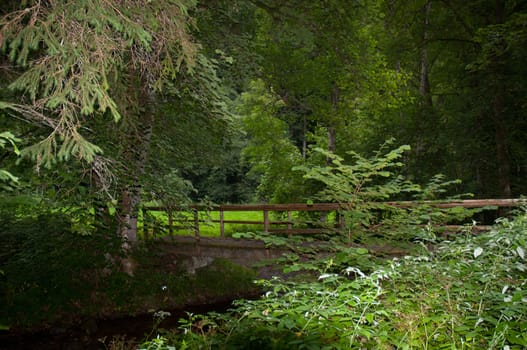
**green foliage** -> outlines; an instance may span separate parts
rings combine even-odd
[[[354,163],[350,165],[344,164],[344,159],[323,149],[316,148],[315,151],[327,157],[331,165],[310,167],[304,166],[295,169],[305,172],[305,178],[323,182],[325,187],[317,196],[318,200],[335,202],[348,205],[350,209],[370,201],[386,200],[402,192],[413,192],[418,190],[409,183],[404,183],[400,177],[396,179],[398,186],[394,182],[382,183],[378,179],[389,179],[394,177],[394,168],[399,168],[404,165],[400,160],[404,152],[410,149],[408,145],[401,146],[393,150],[387,151],[387,147],[393,142],[387,142],[372,158],[365,158],[352,151],[347,153],[352,156]]]
[[[81,236],[73,231],[75,224],[69,215],[49,210],[42,210],[35,206],[30,207],[26,202],[24,209],[33,208],[32,216],[24,215],[13,216],[14,210],[0,212],[0,232],[4,243],[1,248],[0,261],[5,274],[1,280],[3,305],[5,311],[2,322],[6,324],[19,325],[38,324],[42,322],[61,321],[68,323],[71,316],[85,308],[85,312],[94,312],[90,305],[79,300],[88,300],[103,268],[108,267],[109,262],[105,258],[106,253],[116,254],[119,250],[120,240],[98,233],[88,236]]]
[[[525,222],[526,216],[523,212],[514,221],[500,220],[492,231],[475,237],[459,237],[456,241],[442,243],[430,258],[408,258],[396,263],[401,272],[386,288],[395,288],[395,293],[387,300],[387,307],[403,321],[394,334],[402,339],[411,347],[426,346],[431,348],[442,347],[499,349],[504,348],[519,349],[526,346],[526,300],[525,280],[527,268],[523,249],[527,243],[525,236]],[[425,293],[415,293],[419,290]]]
[[[463,179],[458,191],[475,193],[478,197],[517,196],[525,192],[525,131],[525,114],[526,70],[524,64],[526,53],[525,5],[516,1],[502,1],[495,5],[484,1],[475,1],[453,5],[445,2],[421,1],[400,3],[383,1],[365,1],[361,2],[329,1],[323,4],[294,1],[284,3],[259,1],[255,41],[255,50],[262,59],[260,79],[280,97],[284,105],[273,115],[287,124],[288,138],[305,157],[307,146],[313,143],[309,136],[321,129],[334,130],[335,152],[342,157],[349,148],[364,154],[372,152],[380,142],[393,137],[413,148],[407,155],[405,171],[414,182],[423,183],[439,172],[450,178]],[[499,180],[509,183],[512,192],[499,188]]]
[[[284,201],[304,201],[316,188],[312,182],[302,182],[289,167],[305,164],[321,164],[317,155],[309,154],[309,146],[314,144],[319,147],[336,147],[336,152],[369,142],[371,134],[368,121],[373,120],[380,122],[385,119],[388,112],[397,113],[409,98],[405,86],[409,78],[408,74],[388,67],[382,53],[377,48],[381,22],[379,3],[375,1],[358,2],[329,1],[323,5],[316,3],[276,3],[271,6],[258,5],[265,11],[257,12],[258,28],[256,39],[258,52],[263,57],[261,83],[279,99],[281,108],[270,108],[271,103],[261,103],[273,122],[266,118],[259,119],[265,128],[280,137],[268,137],[265,142],[282,151],[279,160],[277,152],[265,152],[262,148],[250,147],[262,151],[257,154],[259,164],[267,170],[260,178],[260,188],[268,193],[276,189],[274,196],[268,195],[263,198],[272,201],[280,198]],[[267,92],[263,90],[255,96],[262,98]],[[282,147],[284,136],[289,147]],[[323,141],[319,133],[322,129],[325,133]],[[263,141],[255,140],[256,145],[264,145]],[[248,91],[254,90],[252,85]]]
[[[112,209],[117,208],[117,216],[136,217],[140,199],[176,202],[188,198],[189,183],[182,179],[180,168],[189,168],[200,162],[200,166],[209,167],[221,146],[228,138],[228,115],[221,79],[216,74],[217,63],[198,52],[199,46],[189,34],[195,25],[188,12],[197,5],[195,1],[127,1],[117,4],[108,1],[88,0],[77,2],[63,0],[55,3],[39,2],[2,7],[4,15],[0,19],[0,60],[17,68],[15,74],[6,75],[1,83],[9,86],[9,92],[0,97],[11,102],[0,102],[0,107],[9,115],[28,121],[38,128],[30,130],[22,154],[36,163],[37,172],[46,176],[45,180],[33,177],[31,185],[38,186],[49,179],[48,174],[55,174],[57,183],[50,189],[43,186],[45,194],[58,197],[69,206],[82,206],[100,213],[107,209],[106,202],[112,202]],[[131,206],[116,206],[125,192],[134,194]],[[62,181],[76,176],[78,181]],[[103,219],[115,219],[116,216],[107,215]],[[37,40],[37,47],[28,44]],[[157,156],[148,157],[150,151]]]
[[[72,217],[72,213],[42,208],[43,204],[31,199],[23,201],[18,197],[18,203],[11,202],[11,208],[5,208],[5,201],[0,208],[0,237],[3,243],[0,249],[0,294],[2,299],[0,324],[15,327],[38,327],[48,324],[67,327],[87,317],[113,317],[146,312],[150,309],[176,309],[188,304],[197,304],[213,299],[239,297],[255,291],[255,287],[252,283],[255,277],[255,271],[222,259],[217,259],[204,268],[197,269],[193,275],[179,268],[174,268],[174,258],[163,254],[162,245],[138,245],[134,248],[133,256],[137,266],[132,277],[120,271],[120,259],[124,257],[120,236],[108,235],[105,229],[91,229],[89,235],[80,235],[77,231],[79,217]],[[26,213],[30,208],[32,215]]]
[[[164,345],[186,348],[223,349],[415,349],[523,349],[527,344],[527,291],[525,282],[527,269],[525,251],[526,245],[527,214],[523,211],[513,220],[502,220],[488,233],[478,236],[460,236],[454,241],[440,243],[435,251],[422,256],[401,258],[378,263],[370,273],[364,272],[361,264],[346,266],[334,271],[328,271],[326,266],[319,266],[317,280],[294,282],[275,278],[268,281],[260,281],[267,291],[259,300],[239,300],[236,308],[225,314],[193,315],[181,322],[181,332],[165,334]]]
[[[267,201],[276,203],[291,202],[302,198],[303,191],[301,178],[291,170],[295,166],[301,164],[302,158],[296,147],[292,144],[287,135],[286,124],[274,116],[284,103],[274,94],[268,91],[262,81],[258,80],[251,83],[250,91],[241,94],[239,112],[243,118],[244,128],[250,143],[243,149],[243,156],[252,166],[248,176],[259,178],[259,185],[257,189],[259,197]]]
[[[0,134],[0,149],[5,149],[8,143],[12,148],[14,153],[18,155],[21,154],[16,145],[16,142],[18,142],[21,140],[17,138],[10,132],[6,131],[1,133]],[[5,170],[0,168],[0,188],[4,189],[12,189],[12,187],[18,183],[18,178],[14,176],[9,172]]]
[[[348,232],[348,239],[364,240],[368,236],[380,232],[387,239],[389,234],[393,239],[408,239],[420,234],[421,230],[414,225],[433,225],[446,223],[450,220],[462,220],[473,215],[475,211],[456,208],[442,210],[423,202],[405,208],[385,202],[392,200],[412,199],[436,199],[438,195],[445,193],[447,187],[458,183],[458,181],[445,181],[443,175],[436,175],[423,187],[408,180],[399,174],[403,164],[401,160],[405,151],[409,151],[410,147],[406,145],[393,149],[388,148],[394,141],[389,139],[373,156],[367,158],[353,151],[347,152],[351,159],[351,163],[346,162],[342,157],[317,147],[315,151],[328,159],[331,165],[319,166],[302,166],[294,168],[305,173],[304,177],[322,183],[324,187],[314,198],[318,201],[339,203],[342,207],[340,214],[344,217]]]
[[[196,74],[180,73],[177,81],[168,83],[164,97],[156,107],[160,111],[156,116],[149,152],[156,157],[149,157],[144,178],[145,200],[151,200],[150,195],[154,195],[153,199],[165,201],[166,205],[181,204],[178,198],[168,199],[166,195],[177,197],[177,192],[182,186],[169,186],[163,178],[175,179],[177,175],[192,184],[193,190],[184,192],[192,200],[196,202],[207,197],[219,203],[227,201],[225,197],[236,197],[237,178],[244,176],[239,163],[240,153],[239,138],[241,127],[234,121],[228,105],[229,99],[225,88],[217,74],[218,64],[214,59],[210,59],[200,54],[196,63]],[[164,195],[156,198],[156,193],[161,193]]]
[[[22,150],[21,155],[27,157],[40,165],[40,164],[44,165],[48,169],[60,162],[64,162],[68,161],[72,158],[76,158],[91,163],[95,160],[96,155],[103,153],[100,147],[88,141],[79,134],[72,134],[72,137],[64,137],[52,135],[39,143],[25,148]]]
[[[190,181],[183,179],[175,170],[157,179],[153,179],[146,184],[144,197],[145,201],[155,201],[156,204],[171,206],[183,206],[191,202],[190,197],[195,190]]]
[[[144,343],[143,345],[139,347],[139,350],[176,350],[175,346],[171,346],[167,345],[167,340],[165,337],[159,336],[158,337],[154,339]],[[185,347],[184,346],[179,349],[185,349]]]
[[[6,144],[10,144],[13,148],[13,151],[17,154],[19,154],[19,151],[15,143],[20,141],[20,139],[16,138],[11,132],[7,131],[4,132],[0,133],[0,146],[1,148],[5,148]]]
[[[22,94],[16,103],[2,103],[1,108],[8,108],[10,113],[52,130],[48,137],[27,150],[27,154],[41,164],[48,166],[55,161],[76,157],[91,163],[95,155],[101,153],[100,149],[79,132],[91,118],[107,114],[117,121],[137,106],[122,104],[120,97],[126,91],[119,91],[120,85],[130,72],[137,71],[143,81],[145,90],[159,91],[167,80],[173,79],[184,63],[189,70],[193,67],[197,49],[188,32],[191,25],[188,12],[196,3],[192,1],[130,1],[117,5],[106,1],[92,0],[74,1],[63,0],[52,4],[37,2],[18,5],[19,10],[7,11],[0,19],[0,54],[20,69],[20,73],[11,79],[9,89]]]
[[[525,6],[513,1],[504,1],[495,4],[485,1],[472,1],[455,5],[439,2],[422,1],[399,4],[384,2],[386,29],[382,42],[390,65],[399,67],[411,76],[409,91],[414,97],[414,102],[406,106],[391,118],[384,118],[375,130],[411,145],[413,150],[409,156],[408,171],[420,183],[439,171],[449,177],[463,180],[462,191],[475,193],[480,198],[511,195],[499,192],[498,179],[505,181],[510,178],[512,195],[517,196],[525,192],[521,174],[516,171],[502,171],[509,167],[513,169],[525,159],[525,147],[521,148],[525,126],[524,118],[518,117],[525,112],[525,105],[522,100],[526,87],[524,78],[527,72],[524,65],[526,32],[524,24]],[[418,90],[425,81],[429,84],[427,92]],[[498,156],[499,149],[506,149],[506,156]],[[424,9],[431,4],[429,13]]]

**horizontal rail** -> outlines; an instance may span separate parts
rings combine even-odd
[[[173,223],[175,212],[192,212],[194,217],[184,221],[193,222],[195,234],[199,238],[200,222],[220,223],[220,236],[224,238],[225,224],[263,225],[264,232],[295,234],[311,234],[331,231],[326,222],[326,214],[321,214],[320,220],[310,224],[325,224],[319,228],[296,228],[292,226],[299,223],[292,221],[291,212],[318,212],[325,213],[334,211],[336,213],[333,231],[338,228],[343,229],[345,224],[339,212],[353,209],[354,203],[292,203],[288,204],[230,204],[206,206],[202,205],[192,205],[181,207],[147,206],[142,208],[144,214],[148,211],[162,211],[168,213],[169,229],[170,235],[176,227]],[[471,200],[429,201],[404,201],[370,202],[371,206],[391,206],[401,208],[409,208],[417,206],[428,206],[436,208],[445,209],[457,207],[470,208],[501,207],[515,207],[527,205],[527,199],[475,199]],[[224,212],[261,211],[263,215],[263,221],[247,220],[228,220],[224,219]],[[198,211],[218,211],[221,219],[204,220],[199,218]],[[269,212],[287,212],[288,221],[272,221],[269,217]],[[450,229],[459,228],[464,226],[447,225],[443,228]],[[271,228],[271,225],[287,225],[287,228]],[[147,235],[146,221],[144,226],[145,238]],[[183,220],[175,220],[180,222]]]
[[[192,205],[185,207],[148,206],[143,208],[153,211],[191,211],[195,210],[222,211],[331,211],[343,208],[345,209],[353,207],[353,203],[315,203],[311,204],[299,203],[293,203],[289,204],[228,204],[207,206],[203,205]],[[421,205],[427,205],[432,207],[443,208],[461,207],[468,208],[479,208],[487,206],[512,207],[527,205],[527,199],[475,199],[473,200],[425,201],[399,201],[377,202],[371,202],[374,204],[385,205],[406,208]]]
[[[220,223],[222,222],[228,224],[245,224],[252,225],[250,224],[259,225],[263,225],[265,221],[249,220],[224,220],[212,219],[208,220],[200,219],[199,222],[202,223]],[[295,224],[295,222],[291,221],[269,221],[270,224],[280,225]],[[196,221],[192,219],[187,219],[185,220],[176,220],[179,222],[190,222],[194,223]]]
[[[271,233],[280,234],[319,234],[323,233],[332,232],[332,230],[330,229],[269,229],[270,234]]]
[[[508,207],[515,207],[525,205],[527,205],[527,199],[478,199],[474,200],[462,200],[440,201],[401,201],[383,202],[384,204],[403,208],[415,206],[420,205],[428,205],[432,207],[441,208],[451,208],[455,207],[472,208],[482,208],[487,206]]]
[[[163,206],[146,206],[145,209],[153,211],[191,211],[196,210],[200,211],[204,210],[213,211],[330,211],[339,209],[343,206],[338,203],[316,203],[312,204],[294,203],[292,204],[237,204],[205,206],[203,205],[192,205],[185,207],[174,207],[174,208]]]
[[[211,220],[206,220],[206,222],[219,223],[224,222],[222,223],[236,224],[259,225],[263,225],[263,221],[247,220],[220,220],[215,219]]]
[[[250,224],[259,225],[263,225],[265,221],[245,220],[219,220],[216,219],[212,220],[203,220],[202,222],[222,223],[221,222],[228,224],[245,224],[252,225]],[[295,224],[295,222],[291,221],[269,221],[269,224],[280,225]]]

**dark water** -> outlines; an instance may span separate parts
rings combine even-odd
[[[144,341],[153,329],[155,320],[152,314],[137,315],[139,316],[110,319],[89,320],[76,327],[68,328],[53,328],[32,332],[0,331],[0,350],[98,350],[106,350],[111,341],[120,338],[140,342]],[[231,301],[212,304],[193,306],[180,310],[169,310],[171,315],[164,319],[157,327],[168,330],[177,328],[179,319],[188,317],[186,313],[205,314],[210,311],[223,312],[230,308]],[[156,333],[151,335],[155,337]]]

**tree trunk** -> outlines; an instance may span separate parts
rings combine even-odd
[[[336,148],[335,129],[332,125],[328,129],[328,150],[333,153],[335,153]]]
[[[122,188],[120,208],[120,233],[126,243],[137,241],[137,230],[139,207],[141,200],[141,179],[145,172],[145,165],[148,159],[148,153],[151,140],[153,125],[155,120],[156,106],[156,97],[154,92],[149,87],[151,82],[147,79],[141,79],[141,92],[139,95],[142,101],[143,109],[133,118],[136,124],[131,126],[131,130],[126,134],[128,148],[124,152],[124,157],[127,167],[127,171],[129,175],[129,179]]]
[[[419,91],[424,100],[425,107],[429,108],[432,107],[432,101],[430,91],[430,87],[428,67],[429,67],[428,55],[427,44],[429,37],[428,29],[429,25],[429,21],[431,6],[431,1],[428,1],[426,5],[424,10],[425,14],[424,23],[423,44],[421,52],[421,63],[420,82],[420,86]]]
[[[330,120],[328,128],[328,151],[335,153],[336,151],[336,143],[335,128],[331,120],[336,120],[335,115]],[[337,115],[340,96],[340,91],[339,87],[335,84],[332,91],[331,98],[333,113]],[[332,165],[332,161],[328,157],[327,162],[328,165]]]
[[[302,144],[302,156],[305,161],[307,158],[307,117],[304,113],[303,118],[303,122],[302,139],[303,137]]]
[[[494,115],[495,137],[497,155],[498,171],[498,187],[501,197],[506,198],[511,198],[510,170],[510,161],[507,149],[507,132],[502,114],[503,114],[503,100],[502,96],[496,96],[494,103]]]
[[[430,125],[430,115],[433,109],[433,103],[431,94],[431,90],[429,78],[429,64],[427,47],[429,35],[429,22],[431,7],[431,1],[429,0],[423,9],[424,14],[423,27],[422,45],[420,59],[420,76],[419,93],[421,97],[420,112],[420,119],[418,122],[418,126],[419,132],[417,138],[415,150],[415,157],[419,163],[421,155],[426,150],[425,139],[427,136],[425,130],[427,125]],[[420,170],[417,170],[417,174],[419,174]]]
[[[138,220],[142,186],[141,183],[145,170],[155,117],[156,109],[155,103],[156,99],[155,93],[150,88],[151,85],[149,79],[144,77],[138,80],[138,84],[134,85],[139,90],[134,93],[138,99],[138,105],[143,107],[131,113],[127,120],[128,124],[123,135],[123,144],[126,148],[123,151],[123,162],[126,166],[126,172],[121,193],[119,216],[119,233],[122,238],[122,247],[125,253],[125,257],[120,260],[124,272],[133,276],[135,268],[135,263],[129,252],[132,245],[138,238]]]
[[[506,126],[505,109],[505,89],[503,85],[503,74],[502,69],[497,57],[493,57],[493,71],[496,81],[496,87],[492,103],[493,119],[495,132],[494,132],[496,147],[496,153],[498,176],[498,188],[500,195],[504,198],[511,198],[510,161],[508,153],[508,134]],[[503,23],[504,9],[504,3],[501,1],[497,1],[495,11],[495,23],[499,24]]]
[[[129,242],[135,242],[137,239],[138,206],[140,201],[140,191],[141,187],[139,183],[139,178],[134,179],[134,184],[126,186],[122,189],[121,198],[121,218],[120,233],[123,238],[125,246]]]

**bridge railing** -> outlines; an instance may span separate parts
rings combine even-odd
[[[168,223],[167,227],[169,235],[173,235],[175,231],[184,227],[193,231],[196,238],[200,238],[202,225],[208,223],[219,224],[219,234],[220,238],[225,238],[225,225],[253,225],[261,227],[266,232],[291,235],[296,234],[315,234],[325,232],[342,230],[347,226],[341,211],[350,207],[345,204],[333,203],[316,203],[310,204],[295,203],[291,204],[231,204],[210,206],[192,205],[182,208],[146,206],[142,208],[143,226],[143,234],[145,238],[149,237],[150,233],[155,234],[147,219],[149,212],[162,212],[166,214]],[[409,208],[420,205],[444,209],[459,207],[466,208],[507,208],[527,205],[527,199],[480,199],[476,200],[428,201],[405,201],[383,202],[382,205],[403,208]],[[225,218],[225,212],[261,212],[263,220],[230,220]],[[311,218],[318,215],[318,219],[309,221],[305,220],[301,221],[293,219],[293,213],[312,212]],[[219,212],[219,219],[206,219],[200,218],[199,212]],[[281,213],[278,220],[272,218],[269,213]],[[448,225],[447,228],[455,230],[463,226]],[[484,230],[486,226],[476,226],[475,229]],[[181,216],[180,213],[190,213],[191,219],[186,215]],[[310,227],[306,228],[307,223]]]
[[[295,203],[291,204],[250,204],[228,205],[220,205],[209,207],[197,205],[193,205],[183,208],[157,207],[142,207],[143,218],[147,217],[149,212],[162,212],[166,213],[168,222],[167,228],[170,235],[180,228],[189,226],[187,225],[182,226],[175,224],[183,221],[190,222],[186,218],[177,220],[177,214],[182,212],[191,213],[193,218],[190,223],[196,237],[200,237],[202,224],[214,223],[219,224],[219,234],[221,238],[225,237],[225,225],[252,225],[262,227],[264,232],[295,234],[309,234],[320,233],[322,229],[329,230],[330,225],[336,229],[343,229],[345,224],[342,217],[339,214],[340,205],[336,203],[318,203],[310,204]],[[263,220],[233,220],[225,218],[225,212],[258,212],[262,213]],[[317,220],[312,221],[302,220],[302,224],[309,223],[317,228],[296,228],[301,223],[293,218],[294,212],[319,212],[319,216]],[[219,219],[204,219],[200,218],[199,213],[205,211],[219,213]],[[143,232],[145,237],[149,236],[150,227],[147,220],[143,220]],[[335,222],[332,224],[328,224],[327,220],[331,212],[335,213],[334,218]],[[270,213],[282,213],[280,220],[273,219]]]

